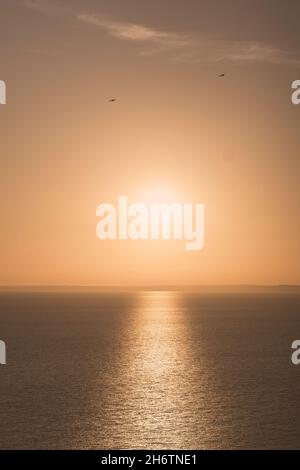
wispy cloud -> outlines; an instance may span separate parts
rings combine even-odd
[[[220,60],[242,63],[262,63],[288,65],[293,65],[300,66],[300,59],[296,57],[288,52],[276,47],[271,46],[257,42],[233,42],[231,43],[224,43],[222,47],[220,47],[220,51],[217,58]]]
[[[77,14],[76,17],[78,21],[98,27],[110,35],[121,40],[130,40],[145,46],[139,50],[139,54],[147,55],[169,51],[175,59],[189,62],[196,62],[201,61],[212,62],[253,63],[300,65],[300,59],[289,54],[289,53],[278,48],[254,41],[218,41],[211,39],[202,39],[178,33],[163,31],[139,24],[115,21],[106,16],[97,14]],[[148,47],[152,44],[151,48]]]
[[[255,41],[238,41],[216,40],[212,38],[202,38],[181,33],[172,32],[154,28],[143,24],[120,21],[103,14],[95,13],[80,13],[62,6],[54,1],[44,0],[26,0],[25,7],[47,15],[66,15],[85,25],[94,27],[113,38],[134,43],[137,47],[137,54],[142,55],[168,54],[169,59],[188,63],[211,62],[245,64],[272,64],[296,66],[300,66],[300,58],[278,47]]]
[[[140,43],[149,43],[156,44],[165,48],[183,48],[192,46],[193,40],[185,35],[163,31],[140,24],[116,21],[106,16],[97,14],[78,14],[76,17],[78,21],[96,26],[102,29],[109,35],[119,39],[128,40]]]
[[[244,65],[249,64],[268,64],[279,65],[300,66],[300,58],[292,54],[277,47],[254,41],[226,41],[206,39],[196,41],[196,47],[190,47],[173,58],[181,62],[194,63],[204,62],[217,63],[228,63]]]

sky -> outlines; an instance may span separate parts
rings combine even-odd
[[[0,285],[159,285],[300,284],[300,191],[299,184],[300,162],[300,108],[291,104],[291,83],[300,78],[300,4],[298,0],[209,0],[83,0],[0,0],[0,79],[5,80],[7,88],[7,104],[0,107],[0,205],[1,221],[0,244]],[[205,243],[202,251],[185,252],[182,241],[100,241],[96,236],[96,209],[101,202],[117,203],[118,195],[127,195],[131,202],[150,202],[160,194],[165,202],[205,203]],[[107,103],[110,97],[118,98],[115,103]]]

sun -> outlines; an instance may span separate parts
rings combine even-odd
[[[166,186],[155,186],[153,187],[142,191],[141,198],[146,204],[163,203],[171,203],[176,201],[179,200],[174,189]]]

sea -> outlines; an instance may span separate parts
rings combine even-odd
[[[296,292],[220,292],[161,290],[132,291],[28,291],[0,291],[0,339],[6,342],[8,364],[0,366],[0,449],[7,449],[244,449],[300,449],[300,367],[291,362],[293,340],[300,339],[300,294]]]

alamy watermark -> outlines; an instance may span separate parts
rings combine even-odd
[[[97,225],[96,230],[97,237],[101,240],[129,240],[127,239],[136,240],[185,240],[185,250],[190,251],[197,251],[202,249],[204,244],[204,204],[178,203],[169,204],[165,203],[147,205],[143,203],[134,203],[129,205],[127,196],[121,195],[119,198],[117,207],[109,203],[102,203],[97,207],[96,215],[101,218]]]
[[[6,85],[5,81],[1,80],[0,81],[0,105],[5,105],[6,103]]]
[[[5,342],[0,340],[0,365],[6,365],[6,346]]]
[[[292,83],[291,87],[293,91],[292,90],[291,100],[294,105],[299,105],[300,103],[300,80],[296,80]]]
[[[300,340],[295,340],[292,344],[291,349],[292,347],[293,352],[291,357],[291,361],[293,364],[294,365],[299,365],[300,363]]]

